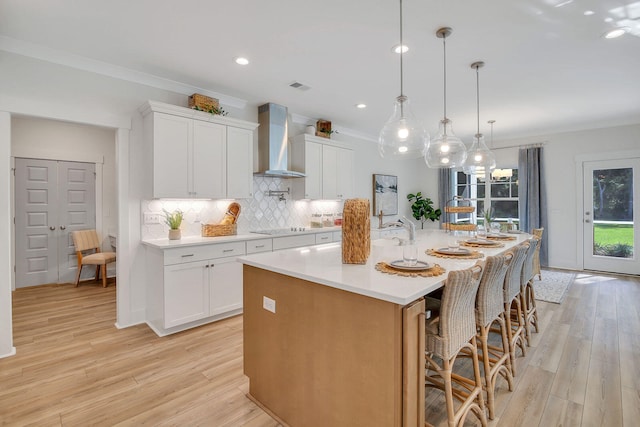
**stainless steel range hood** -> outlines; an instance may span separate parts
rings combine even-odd
[[[304,173],[289,170],[288,165],[289,162],[288,155],[289,144],[288,139],[288,124],[287,120],[288,114],[287,108],[281,105],[270,103],[259,106],[258,119],[260,125],[258,129],[258,155],[259,159],[258,168],[259,172],[254,175],[271,177],[292,178],[305,177]]]

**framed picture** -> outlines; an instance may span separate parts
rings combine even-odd
[[[397,215],[398,209],[397,176],[377,174],[373,174],[373,214],[378,216],[381,210],[383,215]]]

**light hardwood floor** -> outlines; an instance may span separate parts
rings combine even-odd
[[[15,426],[137,425],[274,426],[279,425],[246,397],[248,383],[242,372],[242,316],[236,317],[159,339],[145,324],[121,330],[115,329],[115,286],[104,288],[93,284],[84,284],[77,288],[67,284],[18,289],[13,296],[14,342],[18,355],[0,360],[0,424]],[[497,395],[497,418],[489,425],[506,426],[638,426],[640,420],[640,280],[636,278],[592,275],[582,273],[570,288],[562,305],[539,302],[541,332],[535,335],[526,358],[519,357],[514,392],[508,392],[505,381],[499,381]],[[439,392],[427,391],[427,419],[434,425],[446,424]],[[466,425],[475,425],[472,415]]]

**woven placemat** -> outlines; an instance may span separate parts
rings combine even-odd
[[[470,254],[466,255],[454,255],[442,254],[433,249],[428,249],[424,252],[429,255],[441,258],[462,259],[476,259],[484,257],[484,254],[478,251],[472,250]]]
[[[465,241],[461,243],[461,246],[469,247],[486,248],[497,248],[506,246],[502,243],[497,242],[499,241],[493,242],[490,243],[492,244],[479,244]]]
[[[438,276],[445,273],[447,271],[436,263],[430,268],[424,270],[420,270],[410,271],[397,269],[390,265],[384,262],[378,262],[375,267],[375,269],[383,273],[397,275],[407,277],[431,277]]]
[[[486,239],[490,240],[494,240],[498,241],[502,240],[503,241],[511,240],[515,240],[518,238],[514,236],[491,236],[487,235],[486,238]]]

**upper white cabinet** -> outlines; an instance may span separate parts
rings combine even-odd
[[[338,146],[325,139],[304,134],[297,136],[293,139],[292,150],[292,169],[303,171],[307,177],[292,180],[292,191],[294,199],[345,199],[352,197],[353,191],[354,168],[353,161],[353,150]]]
[[[153,198],[250,198],[253,194],[253,134],[257,124],[240,120],[228,118],[177,106],[150,101],[139,109],[144,116],[145,134],[153,150]]]

